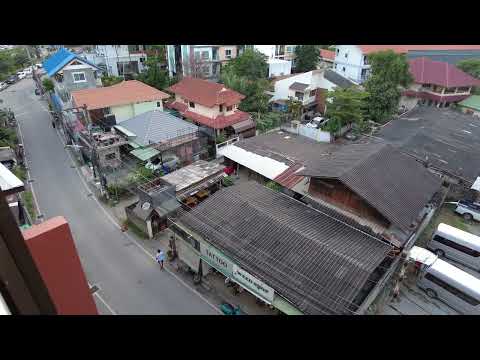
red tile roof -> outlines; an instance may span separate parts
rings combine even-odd
[[[321,49],[320,52],[320,57],[326,59],[331,60],[333,61],[335,57],[335,52],[330,50],[325,49]]]
[[[179,95],[190,101],[209,107],[222,104],[229,106],[240,103],[241,100],[245,98],[245,96],[235,91],[228,89],[222,84],[216,83],[201,79],[188,77],[185,77],[179,82],[173,85],[169,88],[167,90]]]
[[[140,81],[134,80],[120,82],[121,83],[106,87],[86,89],[75,91],[72,92],[72,97],[76,106],[82,106],[86,104],[88,110],[92,110],[114,106],[125,105],[135,103],[153,101],[160,101],[169,97],[169,95]]]
[[[210,118],[191,111],[186,111],[182,113],[182,115],[202,125],[213,128],[218,129],[222,129],[250,118],[250,114],[237,110],[231,115],[227,116],[221,115],[214,118]]]
[[[480,50],[480,45],[356,45],[361,49],[364,54],[368,54],[374,52],[386,50],[390,49],[397,53],[406,53],[409,51],[416,51],[426,50],[424,51],[433,50]]]
[[[480,86],[480,80],[474,78],[468,74],[462,71],[453,65],[445,62],[434,61],[425,57],[417,58],[409,61],[410,67],[410,71],[414,79],[415,83],[440,85],[449,88],[449,87],[474,86]]]
[[[289,189],[291,189],[303,179],[304,179],[304,176],[299,175],[295,175],[296,171],[303,167],[303,165],[302,164],[296,163],[287,169],[275,178],[273,180],[279,184]]]

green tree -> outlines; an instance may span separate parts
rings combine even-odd
[[[221,74],[221,80],[227,88],[234,90],[246,96],[239,105],[239,109],[246,112],[252,112],[263,113],[268,110],[268,103],[269,97],[264,93],[268,89],[270,85],[267,79],[263,79],[251,80],[245,77],[239,76],[230,72],[226,72]]]
[[[467,73],[476,78],[480,78],[480,59],[468,59],[458,62],[456,66],[463,71]]]
[[[288,114],[290,115],[290,119],[293,120],[299,120],[302,111],[303,105],[302,107],[302,102],[293,98],[289,98],[287,101]]]
[[[405,88],[409,86],[413,80],[409,70],[409,65],[404,55],[395,53],[391,50],[384,51],[373,53],[368,56],[368,60],[371,65],[371,75],[365,83],[365,88],[368,94],[367,103],[368,114],[369,118],[379,123],[383,123],[391,117],[397,109],[401,94],[401,87]]]
[[[320,52],[319,45],[297,45],[295,49],[296,63],[296,70],[299,72],[307,72],[316,69],[319,61],[320,56]]]
[[[153,55],[148,57],[146,61],[147,70],[137,76],[137,80],[141,81],[147,84],[160,90],[165,88],[169,86],[170,82],[169,76],[166,70],[161,69],[161,65],[163,65],[165,61],[161,57],[157,55]]]
[[[222,73],[227,73],[250,80],[266,79],[268,72],[268,65],[266,61],[266,56],[257,50],[251,49],[250,48],[245,50],[242,54],[234,59],[230,60],[222,69]]]
[[[262,133],[280,126],[282,118],[282,114],[274,112],[265,112],[267,113],[260,114],[256,121],[256,126],[258,130]]]
[[[124,80],[122,77],[112,76],[103,76],[101,80],[102,80],[102,84],[105,88],[106,87],[122,82]]]
[[[52,80],[48,78],[44,78],[46,79],[43,79],[42,84],[45,90],[50,93],[54,91],[54,84]]]
[[[368,93],[355,88],[348,88],[344,89],[340,88],[335,88],[335,89],[327,93],[327,98],[326,115],[329,120],[326,127],[327,130],[334,134],[338,132],[342,127],[350,123],[356,124],[359,129],[363,129],[365,102]]]

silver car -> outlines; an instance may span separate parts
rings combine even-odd
[[[473,219],[473,220],[480,221],[480,205],[479,203],[469,202],[462,200],[460,201],[459,201],[455,210],[455,212],[463,216],[464,219],[469,221]]]

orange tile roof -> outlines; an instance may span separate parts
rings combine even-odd
[[[333,61],[335,57],[335,52],[330,50],[325,49],[321,49],[320,52],[320,57],[326,59],[331,60]]]
[[[92,110],[109,107],[149,101],[160,101],[169,97],[169,95],[148,85],[136,80],[129,80],[107,87],[96,88],[73,91],[72,94],[73,99],[76,106],[82,106],[86,104],[88,110]]]
[[[222,104],[229,106],[240,103],[241,100],[245,98],[245,96],[233,90],[227,88],[222,84],[196,78],[186,77],[179,82],[173,85],[169,88],[167,90],[179,95],[190,101],[209,107]]]

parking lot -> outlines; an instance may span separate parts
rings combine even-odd
[[[391,299],[388,303],[384,305],[380,313],[383,315],[458,315],[459,313],[442,302],[440,300],[429,298],[424,291],[416,286],[416,275],[412,272],[407,272],[407,277],[402,283],[399,296],[395,299]],[[417,246],[425,247],[439,223],[445,223],[476,235],[480,236],[480,223],[472,221],[470,222],[465,222],[462,217],[454,212],[455,206],[444,205],[421,236],[416,243]],[[468,268],[448,259],[444,259],[453,265],[465,271],[480,279],[480,273]]]

